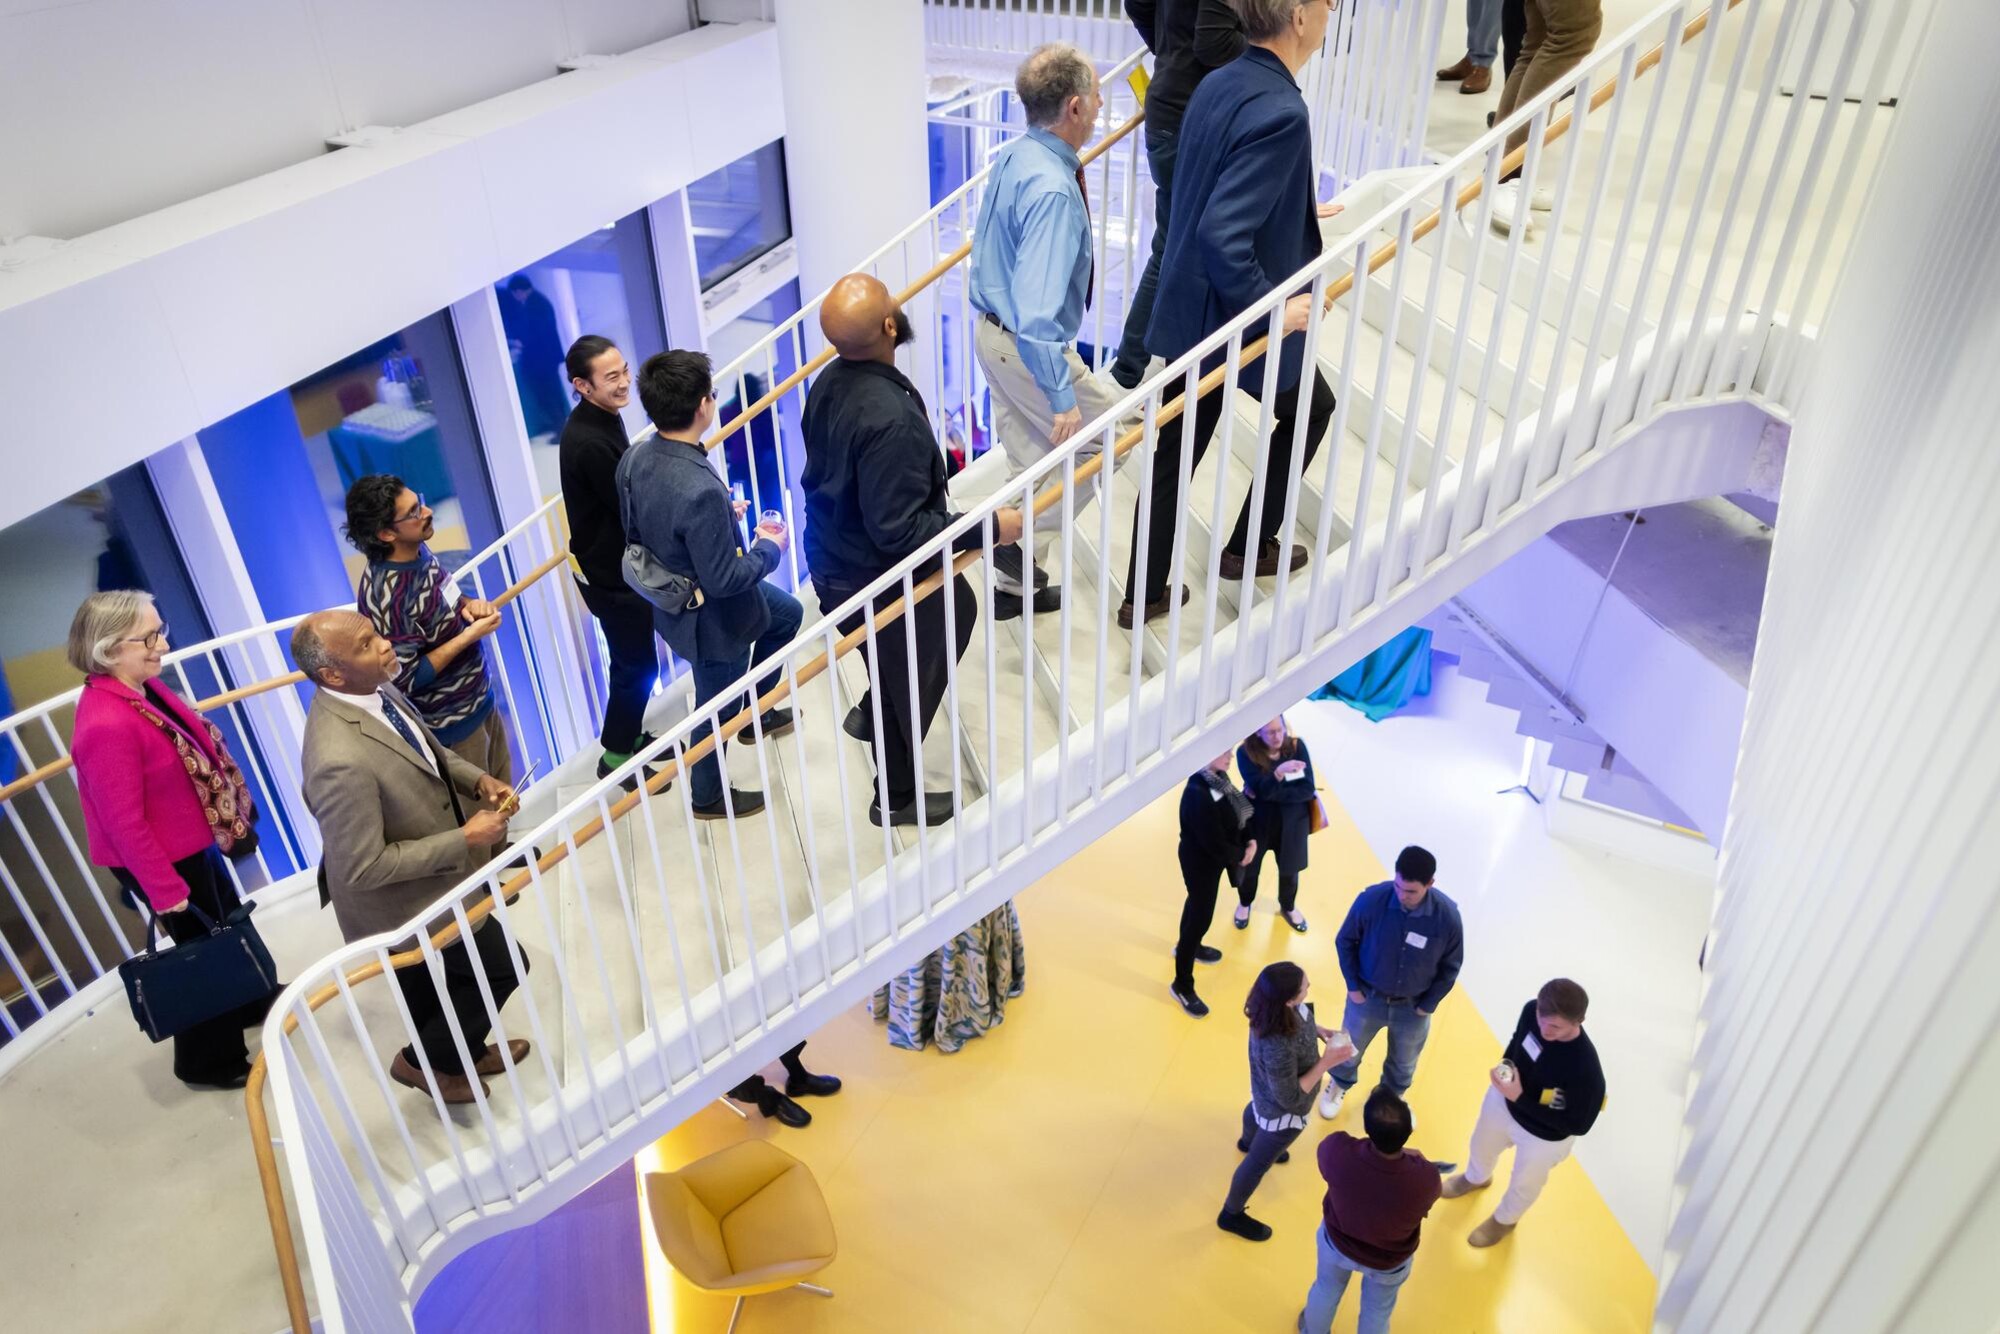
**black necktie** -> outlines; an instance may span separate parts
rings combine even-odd
[[[399,710],[385,693],[377,696],[382,701],[384,715],[389,724],[398,734],[428,765],[431,761],[429,752],[419,739]]]

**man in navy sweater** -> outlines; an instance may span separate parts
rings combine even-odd
[[[1411,845],[1397,857],[1394,880],[1370,886],[1356,897],[1336,937],[1336,949],[1349,994],[1343,1023],[1357,1047],[1355,1057],[1335,1070],[1318,1106],[1321,1117],[1332,1120],[1357,1080],[1359,1063],[1376,1034],[1387,1028],[1389,1045],[1381,1083],[1400,1095],[1408,1091],[1436,1007],[1451,989],[1462,964],[1463,932],[1458,906],[1434,886],[1437,859],[1427,850]]]
[[[1310,117],[1295,77],[1324,40],[1331,13],[1329,0],[1236,0],[1248,42],[1246,53],[1199,83],[1183,118],[1173,173],[1169,229],[1145,348],[1171,362],[1262,299],[1321,253]],[[1226,579],[1276,575],[1281,559],[1297,570],[1307,559],[1303,545],[1284,555],[1276,547],[1287,503],[1297,418],[1306,413],[1301,469],[1316,451],[1334,411],[1335,395],[1320,373],[1302,387],[1311,296],[1295,295],[1285,307],[1263,502],[1252,547],[1250,497],[1246,499],[1219,558]],[[1175,524],[1192,499],[1179,494],[1182,442],[1188,428],[1186,412],[1158,430],[1149,497],[1137,510],[1120,625],[1167,614]],[[1228,403],[1219,384],[1193,406],[1191,471],[1198,464]],[[1262,394],[1268,354],[1244,366],[1237,384],[1248,393]],[[1220,350],[1203,361],[1204,374],[1225,359]]]
[[[1523,1008],[1501,1064],[1489,1073],[1490,1084],[1472,1134],[1465,1169],[1443,1183],[1443,1197],[1455,1198],[1490,1185],[1500,1153],[1511,1145],[1516,1153],[1509,1187],[1490,1217],[1476,1227],[1467,1240],[1473,1247],[1489,1247],[1508,1237],[1542,1190],[1551,1171],[1572,1153],[1574,1139],[1589,1132],[1606,1101],[1605,1080],[1595,1047],[1582,1028],[1588,1001],[1584,988],[1567,978],[1550,980]]]

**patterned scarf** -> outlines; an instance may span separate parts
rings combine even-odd
[[[255,807],[243,776],[230,754],[217,726],[200,719],[218,759],[212,763],[207,753],[192,743],[181,727],[170,723],[140,698],[127,699],[137,712],[160,730],[174,746],[191,781],[218,848],[228,856],[239,842],[255,839]]]
[[[1205,767],[1199,774],[1210,788],[1221,796],[1231,813],[1239,830],[1247,827],[1252,814],[1252,804],[1249,798],[1235,786],[1227,774]]]

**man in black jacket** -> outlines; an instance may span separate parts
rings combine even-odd
[[[1156,61],[1145,99],[1144,142],[1155,193],[1156,222],[1149,256],[1131,302],[1111,377],[1126,389],[1138,387],[1150,358],[1144,339],[1152,311],[1169,224],[1172,176],[1182,116],[1197,85],[1211,71],[1239,57],[1247,46],[1243,23],[1231,0],[1125,0],[1125,11]]]
[[[805,548],[822,611],[833,611],[937,536],[957,517],[948,510],[944,461],[920,393],[895,365],[895,349],[913,338],[909,322],[878,278],[852,273],[835,284],[822,305],[821,330],[839,355],[812,383],[804,411],[806,511]],[[944,598],[951,597],[956,638],[951,661],[963,655],[971,637],[977,609],[971,586],[963,576],[953,576],[946,588],[916,604],[876,633],[872,667],[875,698],[865,697],[844,724],[849,734],[873,743],[891,824],[933,824],[952,818],[952,793],[922,793],[916,752],[945,691],[948,675]],[[1020,511],[1007,507],[995,512],[994,543],[1011,544],[1021,536]],[[977,550],[983,542],[978,527],[958,539],[955,550]],[[900,583],[883,591],[875,600],[878,610],[901,597]],[[839,622],[843,634],[861,627],[865,613],[857,611]],[[940,568],[934,560],[914,572],[912,586]],[[914,634],[915,680],[911,679],[906,635]],[[882,795],[878,792],[869,819],[883,824]],[[883,726],[873,726],[878,702]]]
[[[1567,978],[1552,979],[1523,1008],[1501,1064],[1489,1073],[1490,1085],[1474,1128],[1464,1171],[1443,1183],[1442,1195],[1449,1200],[1486,1187],[1492,1181],[1499,1154],[1511,1145],[1516,1153],[1508,1189],[1490,1217],[1476,1227],[1467,1240],[1473,1247],[1489,1247],[1509,1236],[1540,1193],[1550,1172],[1570,1155],[1575,1139],[1591,1130],[1606,1100],[1605,1079],[1595,1048],[1582,1026],[1589,998],[1582,987]]]
[[[794,638],[803,618],[799,601],[764,579],[778,565],[790,535],[782,525],[759,526],[747,552],[739,548],[743,502],[736,502],[708,461],[701,439],[717,413],[710,359],[697,351],[667,351],[645,361],[637,382],[641,403],[660,435],[628,450],[616,473],[630,541],[640,544],[666,569],[695,582],[701,601],[682,612],[653,608],[659,634],[692,668],[697,709],[716,697],[754,666],[767,661]],[[732,789],[724,796],[719,747],[692,766],[690,794],[696,818],[715,819],[755,812],[765,805],[762,792]],[[762,715],[761,737],[782,735],[794,725],[790,708],[773,708]],[[726,722],[745,705],[741,694],[718,713],[717,722]],[[753,687],[759,697],[777,686],[775,671]],[[706,724],[690,734],[690,746],[709,734]],[[748,729],[738,734],[748,743],[758,739]]]
[[[631,370],[619,349],[604,336],[584,335],[569,348],[564,365],[579,400],[563,427],[559,444],[559,472],[580,596],[602,629],[609,654],[607,692],[600,741],[604,751],[596,775],[603,779],[654,739],[643,731],[644,713],[658,673],[652,606],[624,583],[621,561],[625,542],[616,485],[616,471],[630,444],[620,415],[632,393]],[[636,787],[637,774],[625,786]]]
[[[1212,920],[1221,878],[1249,864],[1256,854],[1256,841],[1248,835],[1251,802],[1229,779],[1233,755],[1226,751],[1188,780],[1179,806],[1180,834],[1178,853],[1186,894],[1175,953],[1175,978],[1170,989],[1177,1002],[1193,1017],[1205,1017],[1210,1009],[1194,991],[1192,964],[1197,961],[1214,964],[1223,958],[1220,950],[1201,942]]]

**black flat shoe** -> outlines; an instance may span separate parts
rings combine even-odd
[[[1251,1241],[1261,1242],[1269,1239],[1273,1233],[1270,1227],[1243,1212],[1231,1213],[1224,1212],[1218,1215],[1217,1227]]]
[[[1285,922],[1296,932],[1302,934],[1306,933],[1309,925],[1303,915],[1294,912],[1283,915]]]
[[[1190,987],[1185,989],[1178,986],[1170,986],[1170,992],[1174,998],[1189,1015],[1198,1018],[1206,1017],[1210,1012],[1209,1008]]]
[[[840,1078],[833,1076],[807,1072],[800,1076],[787,1075],[785,1093],[788,1097],[795,1098],[806,1096],[828,1097],[838,1093],[843,1085]]]
[[[1021,617],[1023,610],[1023,600],[1018,594],[995,591],[993,603],[993,619],[999,623]],[[1062,608],[1062,594],[1060,586],[1049,586],[1036,589],[1033,601],[1033,609],[1038,614],[1057,612]]]
[[[1289,1162],[1291,1152],[1287,1149],[1281,1151],[1273,1161],[1280,1164]],[[1240,1153],[1247,1153],[1249,1148],[1248,1141],[1238,1139],[1236,1146]]]
[[[803,1128],[809,1125],[812,1119],[811,1113],[787,1096],[767,1087],[759,1095],[757,1101],[758,1110],[767,1118],[775,1119],[790,1128]]]
[[[931,828],[951,821],[953,817],[951,793],[930,792],[922,797],[923,814],[922,823]],[[889,813],[889,824],[896,826],[915,826],[919,824],[918,802],[914,800],[895,808]],[[879,798],[870,804],[869,821],[879,828],[884,823]]]
[[[250,1067],[246,1065],[240,1072],[233,1072],[217,1076],[198,1078],[182,1078],[182,1082],[189,1088],[200,1091],[232,1091],[244,1088],[250,1075]]]
[[[1249,924],[1249,918],[1247,914],[1240,918],[1232,916],[1232,925],[1238,930],[1246,930]]]
[[[842,730],[853,739],[865,743],[871,743],[873,739],[873,719],[869,712],[857,705],[850,709],[842,724]]]
[[[773,708],[762,715],[760,722],[761,738],[768,739],[786,735],[794,730],[795,722],[794,711],[788,708]],[[746,727],[737,736],[736,740],[755,745],[760,738],[758,729]]]
[[[765,807],[765,797],[760,791],[731,788],[726,801],[720,799],[711,804],[694,803],[691,808],[694,819],[702,820],[719,820],[728,818],[731,813],[739,817],[755,814]]]
[[[1218,948],[1204,945],[1198,946],[1194,954],[1195,961],[1204,964],[1217,964],[1223,959],[1223,953]]]
[[[657,767],[651,764],[642,764],[640,769],[626,776],[619,785],[627,792],[636,791],[642,780],[650,784],[659,772]],[[608,760],[600,758],[595,771],[597,780],[608,779],[618,766],[610,764]],[[651,744],[654,738],[647,736],[642,739],[641,749]],[[658,790],[663,792],[671,789],[671,780]]]

